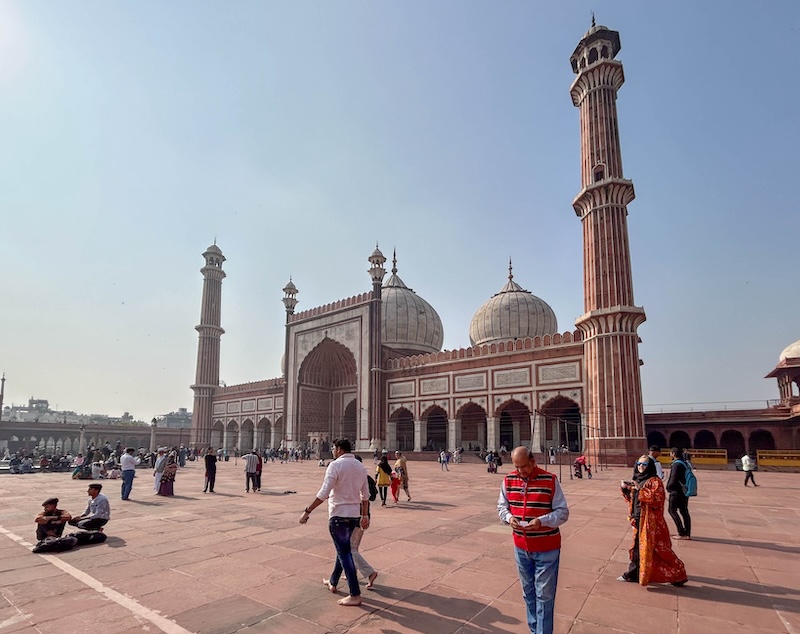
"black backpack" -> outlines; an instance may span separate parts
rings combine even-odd
[[[377,497],[378,491],[375,481],[371,476],[367,475],[369,488],[369,500],[374,502]]]

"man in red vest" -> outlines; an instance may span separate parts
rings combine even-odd
[[[559,526],[568,520],[569,512],[565,498],[555,475],[541,469],[537,466],[533,455],[527,447],[519,446],[512,451],[511,458],[515,469],[504,478],[497,506],[500,520],[512,526],[515,556],[527,611],[528,625],[532,634],[553,634],[554,606],[558,575],[561,541]]]

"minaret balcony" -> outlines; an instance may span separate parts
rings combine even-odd
[[[634,185],[630,179],[611,177],[594,182],[583,188],[573,201],[573,207],[578,217],[583,218],[591,212],[609,206],[626,206],[635,199]]]
[[[584,335],[584,341],[599,336],[624,335],[636,335],[638,327],[647,320],[643,307],[619,305],[608,308],[594,310],[579,317],[575,322],[576,326]]]

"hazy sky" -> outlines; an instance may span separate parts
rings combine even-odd
[[[401,278],[437,309],[444,323],[446,349],[467,346],[470,317],[505,283],[508,256],[513,257],[515,281],[552,305],[563,333],[583,311],[581,225],[570,204],[580,187],[578,110],[570,102],[570,55],[590,24],[590,16],[621,33],[626,78],[618,102],[624,169],[637,191],[628,215],[636,298],[649,318],[640,329],[644,401],[649,405],[716,401],[755,407],[779,395],[774,380],[764,380],[783,348],[800,337],[797,248],[800,219],[797,208],[800,14],[794,1],[640,2],[536,1],[275,2],[117,1],[48,2],[0,1],[0,315],[0,371],[7,373],[5,404],[46,397],[53,406],[85,413],[132,414],[141,419],[192,405],[203,250],[216,239],[225,256],[221,379],[230,384],[278,376],[283,344],[282,288],[291,275],[300,288],[298,311],[370,290],[367,258],[377,242],[387,256],[396,247]]]

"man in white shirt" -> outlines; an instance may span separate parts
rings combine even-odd
[[[660,457],[661,453],[660,447],[657,445],[652,445],[649,449],[649,455],[654,461],[657,475],[663,482],[665,478],[663,467],[658,459]]]
[[[755,461],[751,454],[745,453],[741,459],[742,465],[742,469],[745,473],[744,487],[748,485],[748,481],[752,482],[754,487],[758,486],[754,479],[753,472],[756,466]]]
[[[337,558],[333,573],[322,581],[332,592],[336,592],[336,588],[343,570],[346,577],[350,594],[337,602],[344,606],[356,606],[361,604],[361,594],[351,548],[352,533],[360,525],[364,530],[369,527],[368,507],[369,503],[369,489],[366,470],[351,452],[350,440],[344,439],[334,440],[333,460],[327,467],[322,486],[313,501],[304,511],[300,519],[301,524],[307,523],[311,512],[325,500],[328,499],[329,529],[337,554]]]
[[[250,451],[243,456],[245,463],[246,485],[246,492],[250,492],[251,482],[253,492],[260,490],[258,485],[257,474],[259,459],[255,451]]]
[[[67,522],[71,525],[74,525],[83,530],[102,530],[102,527],[110,520],[110,504],[106,495],[101,493],[102,485],[93,483],[88,485],[87,493],[90,497],[85,510],[81,516],[72,518]]]
[[[135,451],[133,447],[127,447],[120,460],[122,485],[121,486],[121,500],[128,500],[132,489],[136,466],[136,459],[134,455]]]

